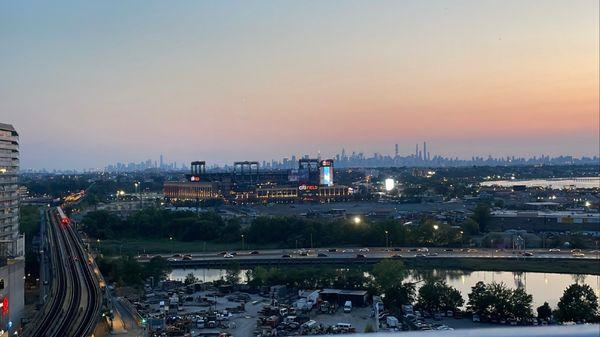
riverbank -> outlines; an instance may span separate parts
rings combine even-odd
[[[560,273],[565,274],[583,274],[600,275],[600,265],[597,260],[590,259],[586,260],[568,259],[555,260],[549,259],[520,259],[492,258],[426,258],[422,259],[402,259],[407,268],[412,269],[426,270],[431,269],[444,269],[474,271],[498,271],[521,272]]]
[[[598,267],[598,261],[594,259],[578,259],[566,258],[562,259],[552,258],[534,258],[530,257],[526,259],[518,258],[462,257],[406,257],[392,259],[402,261],[407,269],[430,270],[440,269],[466,271],[533,272],[544,273],[581,274],[600,275],[600,271]],[[201,268],[218,269],[226,269],[233,263],[244,269],[252,269],[258,266],[269,268],[301,268],[305,267],[322,268],[349,268],[353,267],[360,268],[371,266],[390,257],[368,258],[361,259],[353,258],[305,258],[281,258],[277,257],[267,258],[263,257],[236,259],[226,259],[210,257],[209,259],[184,260],[174,260],[167,262],[173,269],[197,269]]]
[[[153,254],[193,253],[204,252],[236,251],[241,249],[241,242],[233,243],[219,243],[204,241],[196,241],[188,242],[172,240],[167,239],[163,240],[142,239],[140,240],[103,240],[99,242],[91,242],[90,245],[95,251],[99,248],[102,253],[110,256],[115,255],[119,256],[126,255]],[[281,248],[277,245],[263,245],[259,246],[253,245],[244,245],[244,249],[276,249]]]

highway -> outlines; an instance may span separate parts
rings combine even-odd
[[[47,301],[34,319],[25,329],[24,335],[32,337],[87,337],[92,335],[98,321],[102,304],[102,294],[99,273],[92,258],[87,254],[77,233],[70,223],[63,221],[56,207],[46,210],[47,233],[50,251],[50,271],[52,278],[49,295]]]
[[[570,252],[570,250],[552,251],[545,249],[534,249],[523,251],[488,249],[432,248],[403,247],[396,248],[373,247],[375,248],[335,248],[271,250],[248,251],[226,252],[209,252],[187,254],[177,253],[160,255],[168,260],[170,265],[174,267],[201,267],[222,266],[234,261],[244,266],[278,264],[352,264],[375,263],[385,258],[406,259],[441,259],[464,258],[491,259],[540,260],[559,260],[573,259],[591,261],[599,258],[599,253],[595,251]],[[141,255],[137,257],[142,263],[157,255]]]

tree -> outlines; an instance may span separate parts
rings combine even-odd
[[[493,317],[506,318],[512,315],[512,308],[513,308],[511,304],[513,292],[502,283],[495,283],[493,282],[487,285],[480,281],[473,287],[471,292],[468,296],[468,308],[476,314],[488,317]]]
[[[479,229],[481,232],[485,232],[489,223],[491,219],[491,215],[490,208],[487,204],[478,204],[474,210],[474,215],[473,213],[472,219],[479,224]]]
[[[226,283],[231,285],[235,285],[239,283],[239,279],[240,267],[239,263],[231,263],[227,266],[226,270],[225,281]]]
[[[186,285],[190,285],[193,284],[197,282],[197,278],[195,277],[193,273],[188,273],[184,281],[185,286]]]
[[[575,283],[566,288],[558,303],[555,317],[562,322],[576,322],[583,321],[590,322],[598,320],[598,298],[591,287],[586,284],[582,285]]]
[[[526,319],[532,317],[532,295],[526,293],[523,288],[518,288],[512,292],[510,299],[510,313],[513,318],[520,320]]]
[[[167,262],[163,257],[159,256],[154,256],[149,262],[145,264],[144,269],[144,275],[147,279],[147,277],[153,277],[156,282],[166,278],[167,275],[171,270]]]
[[[415,287],[414,283],[398,283],[386,289],[385,290],[384,295],[385,295],[382,299],[386,308],[394,309],[396,310],[400,309],[402,305],[409,304],[413,303],[415,299]]]
[[[462,228],[465,234],[470,235],[476,235],[479,233],[480,227],[478,223],[473,219],[469,218],[462,224]]]
[[[403,263],[400,261],[388,259],[384,259],[375,265],[372,270],[372,274],[375,279],[375,283],[380,290],[384,292],[387,289],[396,286],[397,284],[401,284],[402,281],[406,275],[406,271]]]
[[[471,289],[471,291],[468,296],[468,309],[472,311],[475,314],[480,315],[484,315],[489,316],[491,313],[490,307],[491,305],[491,300],[489,296],[487,287],[485,283],[479,280]]]
[[[450,310],[454,311],[459,307],[463,305],[464,301],[460,292],[456,289],[448,285],[445,281],[429,279],[425,283],[419,290],[418,301],[418,305],[423,309],[429,312],[436,312]]]
[[[538,319],[542,320],[549,321],[552,315],[552,310],[548,303],[549,302],[543,302],[545,303],[541,306],[537,308],[537,315]]]

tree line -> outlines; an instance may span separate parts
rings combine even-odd
[[[419,221],[407,224],[403,221],[392,219],[374,221],[364,218],[356,222],[354,218],[326,219],[322,218],[282,217],[256,217],[249,225],[242,227],[238,219],[223,220],[217,213],[211,212],[196,213],[192,212],[178,212],[150,207],[136,212],[124,219],[104,210],[87,212],[82,221],[85,232],[93,238],[104,239],[167,239],[171,238],[182,241],[209,241],[230,243],[240,241],[243,234],[247,247],[258,247],[266,245],[277,245],[283,248],[304,247],[321,247],[333,245],[378,246],[388,245],[393,246],[413,245],[436,246],[458,246],[468,241],[470,236],[479,233],[479,225],[475,219],[469,219],[459,226],[453,226],[431,219],[424,218]]]
[[[125,285],[134,286],[141,286],[145,280],[151,277],[157,281],[165,279],[170,271],[167,261],[163,258],[158,256],[153,258],[148,263],[141,263],[129,256],[118,257],[113,259],[109,258],[98,257],[94,260],[104,277],[121,286]]]
[[[209,241],[232,242],[238,240],[241,227],[237,219],[225,221],[218,214],[211,212],[205,212],[198,214],[191,212],[173,212],[151,207],[136,212],[126,218],[121,218],[111,212],[103,210],[88,212],[82,220],[85,232],[93,238],[104,239],[125,239],[129,238],[142,239],[167,239],[171,238],[181,241]]]
[[[460,291],[438,278],[430,277],[424,279],[417,292],[417,282],[405,282],[407,272],[402,262],[395,260],[384,260],[376,264],[367,274],[363,269],[295,268],[286,269],[257,267],[247,272],[248,284],[255,287],[284,284],[294,288],[305,289],[335,288],[346,289],[366,289],[371,295],[382,294],[385,307],[393,313],[401,314],[402,305],[413,304],[417,310],[432,313],[450,311],[458,311],[465,303]],[[485,320],[493,321],[510,320],[525,322],[534,317],[532,295],[528,294],[523,288],[511,289],[502,283],[485,283],[480,281],[471,288],[466,305],[467,310]],[[536,309],[537,318],[547,321],[554,320],[561,322],[599,322],[598,297],[589,285],[575,283],[567,287],[554,310],[546,302]]]

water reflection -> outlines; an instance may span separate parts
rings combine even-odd
[[[458,289],[466,300],[471,289],[478,281],[503,283],[508,287],[513,289],[521,287],[533,296],[534,308],[541,305],[546,301],[554,308],[565,289],[574,282],[590,285],[600,297],[600,276],[596,275],[518,272],[465,271],[436,269],[434,270],[409,270],[405,281],[417,283],[417,288],[427,277],[434,277],[446,280],[448,284]],[[204,282],[211,282],[225,277],[227,271],[219,269],[175,269],[169,275],[170,279],[183,281],[188,273],[193,273],[195,277]],[[246,270],[240,270],[240,282],[247,282]]]
[[[457,281],[462,279],[468,276],[472,273],[471,271],[455,270],[433,269],[429,270],[410,270],[408,276],[414,280],[422,281],[428,279],[443,279],[449,281]]]
[[[587,275],[583,274],[572,274],[573,283],[574,282],[580,284],[584,284],[586,279]]]
[[[524,272],[513,272],[513,274],[514,284],[516,288],[522,288],[526,290],[526,276]]]

